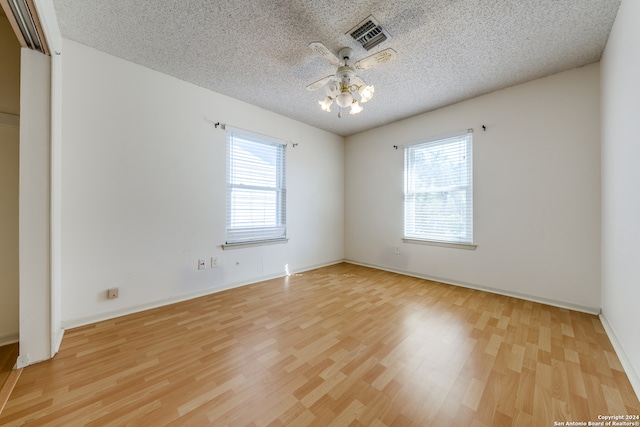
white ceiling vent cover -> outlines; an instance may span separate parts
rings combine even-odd
[[[369,50],[383,42],[392,38],[387,31],[383,29],[373,16],[370,16],[346,33],[362,45],[364,49]]]

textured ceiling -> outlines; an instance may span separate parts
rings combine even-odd
[[[64,37],[158,71],[340,135],[349,135],[516,84],[599,61],[621,0],[354,0],[346,1],[324,0],[164,0],[160,2],[133,0],[53,0],[61,31]],[[360,114],[337,116],[337,105],[329,113],[323,112],[317,102],[324,98],[324,89],[312,93],[304,89],[307,85],[335,72],[335,68],[312,52],[308,44],[319,40],[335,53],[343,46],[353,47],[355,60],[391,47],[398,53],[395,61],[358,73],[368,84],[376,86],[375,95]],[[393,38],[368,52],[344,33],[372,14]]]

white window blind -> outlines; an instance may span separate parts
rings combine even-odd
[[[473,244],[473,199],[472,168],[472,132],[465,133],[441,139],[405,146],[404,238],[409,239],[458,244]]]
[[[286,238],[285,144],[279,141],[232,128],[227,125],[227,197],[226,220],[226,244],[257,242],[282,239]]]

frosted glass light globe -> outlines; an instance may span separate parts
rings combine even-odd
[[[361,103],[365,103],[373,97],[374,89],[375,91],[374,86],[361,86],[358,90],[359,93],[361,97]]]
[[[354,100],[351,106],[350,114],[357,114],[364,110],[363,109],[358,103],[358,102]]]
[[[337,96],[336,101],[339,106],[343,108],[349,107],[352,103],[353,102],[353,98],[352,94],[348,91],[343,91]]]

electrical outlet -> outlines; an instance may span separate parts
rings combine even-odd
[[[119,294],[119,288],[112,288],[107,290],[107,295],[108,299],[113,299],[118,298]]]
[[[212,268],[216,268],[220,266],[220,257],[218,256],[215,256],[211,257],[211,266]]]
[[[199,259],[198,262],[198,270],[202,270],[206,268],[205,261],[204,259]]]
[[[396,254],[400,254],[400,249],[398,245],[397,245],[395,246],[394,247],[394,253]]]

